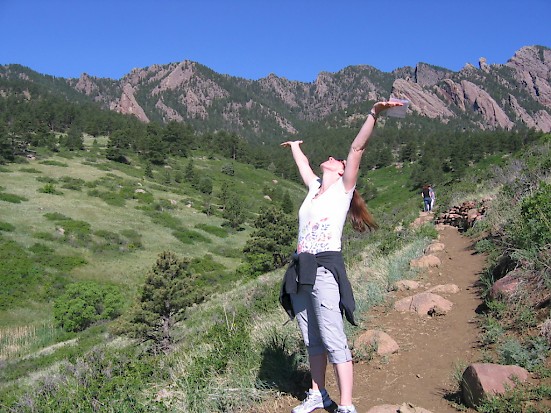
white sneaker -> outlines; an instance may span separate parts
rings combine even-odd
[[[300,405],[296,406],[292,411],[292,413],[309,413],[317,409],[327,408],[333,405],[333,401],[325,389],[322,393],[318,392],[314,392],[311,388],[307,393],[307,395]],[[354,409],[354,413],[356,413]]]
[[[348,406],[344,407],[345,406],[339,406],[336,411],[335,413],[358,413],[353,405],[352,406]]]

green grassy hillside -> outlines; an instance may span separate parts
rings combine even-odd
[[[87,141],[87,152],[38,154],[36,159],[0,166],[0,283],[0,410],[23,412],[107,411],[112,412],[233,412],[283,393],[295,393],[304,388],[307,366],[299,332],[279,307],[277,300],[283,268],[252,279],[239,277],[237,270],[243,257],[242,249],[253,232],[252,222],[262,207],[283,202],[288,191],[295,212],[305,192],[300,184],[280,179],[268,171],[198,152],[187,158],[170,159],[166,167],[152,167],[133,159],[129,165],[111,162],[100,156],[102,141]],[[479,241],[477,246],[494,260],[516,248],[508,258],[521,264],[532,261],[542,286],[548,291],[549,243],[549,139],[516,158],[508,155],[486,159],[470,168],[461,180],[436,190],[440,210],[464,200],[495,197],[494,211],[472,231]],[[359,325],[366,322],[363,315],[371,306],[383,302],[394,281],[418,275],[408,266],[411,259],[418,257],[436,234],[431,223],[415,229],[409,226],[422,208],[418,191],[410,188],[411,164],[399,167],[392,166],[362,173],[358,187],[371,197],[368,203],[381,227],[377,232],[358,235],[345,228],[344,252],[357,303]],[[168,352],[156,352],[123,334],[123,320],[160,252],[168,250],[189,258],[197,279],[192,287],[208,292],[205,300],[186,309],[185,317],[172,327],[173,345]],[[55,326],[52,303],[72,282],[89,281],[117,287],[124,297],[123,317],[111,322],[101,321],[76,334]],[[548,320],[549,310],[524,307],[522,315],[531,315],[511,354],[532,361],[530,341],[538,322]],[[224,189],[238,198],[245,216],[245,222],[233,228],[223,214]],[[514,319],[514,308],[506,314],[503,305],[489,302],[486,336],[499,309],[499,332],[509,328],[501,321]],[[501,346],[512,346],[495,337],[486,357],[500,363]],[[537,341],[544,359],[550,346]],[[208,178],[212,186],[202,184],[194,177]],[[350,338],[362,330],[347,327]],[[491,285],[490,270],[481,281]],[[526,261],[530,254],[540,254],[536,260]],[[537,373],[550,376],[548,368]]]
[[[297,183],[280,181],[269,172],[224,159],[208,158],[199,154],[189,158],[174,159],[166,168],[153,168],[153,177],[144,176],[144,165],[115,163],[96,156],[95,147],[90,142],[85,156],[68,153],[44,156],[39,153],[35,160],[3,166],[0,173],[0,204],[3,229],[0,234],[6,249],[9,242],[29,254],[39,278],[34,286],[14,285],[27,291],[7,308],[0,307],[0,326],[18,326],[31,320],[42,322],[51,319],[49,303],[63,285],[73,281],[90,280],[118,285],[128,298],[132,297],[159,253],[165,249],[197,260],[209,254],[218,265],[222,278],[234,272],[241,260],[243,247],[251,231],[250,223],[261,207],[280,202],[281,194],[288,192],[296,207],[304,191]],[[245,210],[245,222],[238,230],[225,225],[219,196],[222,185],[227,185],[231,192],[238,195]],[[183,175],[191,158],[195,173],[212,181],[212,194],[206,194],[193,188],[184,176],[175,183],[176,174]],[[27,252],[41,248],[49,251],[50,263],[37,253]],[[231,176],[220,171],[229,163],[232,168]],[[24,307],[26,315],[22,320],[21,311],[13,308]],[[208,214],[204,212],[206,204],[212,205]],[[68,263],[70,257],[75,261],[74,266]]]

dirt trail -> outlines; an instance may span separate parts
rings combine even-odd
[[[378,357],[368,362],[356,363],[354,369],[355,376],[354,403],[359,413],[364,413],[374,406],[386,404],[399,405],[407,402],[435,413],[457,413],[449,400],[456,400],[457,382],[453,379],[454,371],[462,372],[466,364],[480,360],[477,349],[478,329],[475,321],[477,308],[481,303],[476,285],[484,266],[484,256],[475,254],[472,249],[472,241],[458,233],[456,228],[446,227],[440,231],[440,242],[445,244],[445,250],[434,253],[442,262],[441,267],[422,270],[417,281],[421,283],[420,289],[390,293],[386,304],[370,310],[368,328],[382,330],[391,336],[399,345],[400,351],[385,358]],[[429,288],[441,284],[457,284],[460,292],[453,294],[438,294],[453,302],[453,309],[446,315],[433,317],[397,312],[392,308],[395,300],[422,292]],[[277,405],[270,412],[287,413],[300,401],[290,396],[277,401]],[[336,399],[339,395],[329,367],[327,375],[329,392]]]

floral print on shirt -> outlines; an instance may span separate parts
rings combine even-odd
[[[323,251],[327,251],[332,236],[329,223],[327,216],[319,221],[313,222],[309,221],[299,233],[305,235],[299,236],[297,250],[298,253],[305,252],[316,254]]]

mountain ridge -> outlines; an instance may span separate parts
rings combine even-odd
[[[468,62],[459,72],[421,62],[414,67],[406,66],[386,73],[367,65],[348,66],[335,73],[321,71],[313,82],[294,81],[272,74],[257,80],[253,80],[217,73],[202,64],[188,60],[133,69],[119,80],[94,77],[84,73],[78,78],[60,79],[76,92],[113,111],[134,116],[144,122],[157,121],[165,123],[170,121],[187,122],[200,131],[226,130],[237,133],[252,141],[273,140],[300,134],[307,125],[366,102],[386,99],[391,95],[411,100],[411,112],[446,125],[451,119],[462,119],[466,129],[509,130],[519,126],[547,132],[551,131],[551,49],[544,46],[526,46],[519,49],[505,64],[488,64],[485,58],[480,58],[478,68]],[[14,65],[0,66],[0,78],[23,77],[19,72],[11,73],[10,68]]]

